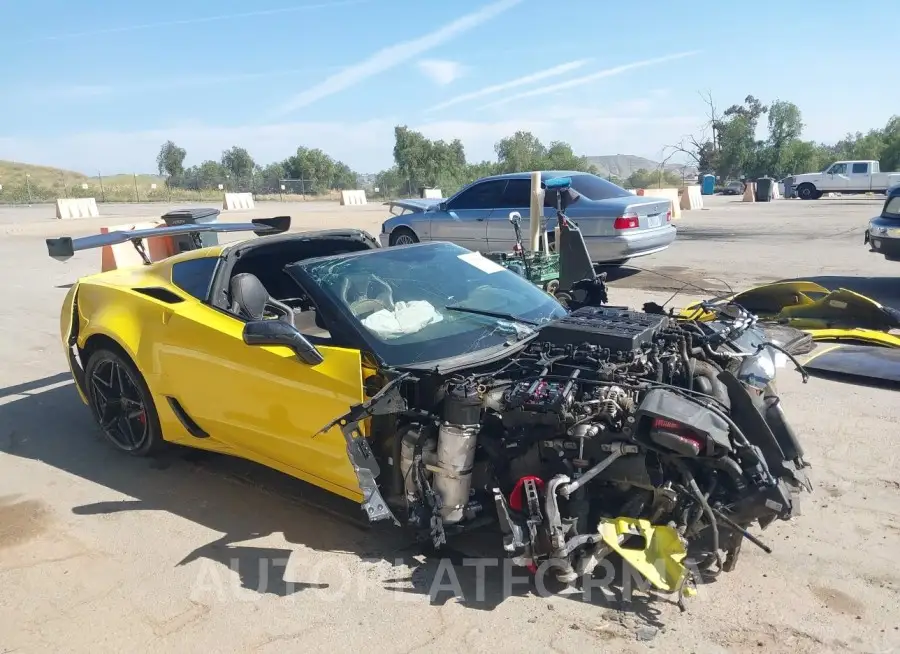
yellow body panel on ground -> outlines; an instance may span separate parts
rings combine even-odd
[[[886,347],[900,347],[900,336],[891,332],[892,319],[885,315],[883,305],[870,298],[847,289],[831,290],[809,281],[790,281],[762,285],[734,295],[717,298],[713,302],[718,304],[732,301],[748,308],[765,321],[789,326],[807,333],[816,341],[852,341]],[[681,309],[678,318],[693,320],[713,320],[716,313],[704,309],[699,302]]]
[[[358,481],[346,453],[346,444],[338,427],[314,437],[321,427],[348,411],[350,406],[363,401],[361,353],[357,350],[319,345],[324,361],[313,367],[298,360],[291,349],[281,346],[250,346],[242,341],[243,320],[197,300],[171,283],[171,268],[178,261],[220,255],[221,245],[183,253],[152,265],[112,271],[83,278],[68,293],[61,312],[61,334],[65,345],[71,332],[72,302],[78,293],[78,348],[91,348],[104,339],[111,339],[133,360],[150,389],[165,440],[245,458],[276,469],[358,502],[362,497]],[[201,439],[190,434],[169,404],[172,397],[210,437]],[[178,302],[166,302],[133,289],[150,287],[164,289],[184,299]]]

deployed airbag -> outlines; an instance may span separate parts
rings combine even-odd
[[[407,302],[401,301],[395,303],[393,310],[382,309],[372,314],[361,321],[364,326],[382,339],[392,339],[418,332],[428,325],[442,321],[443,317],[429,302],[419,300]]]

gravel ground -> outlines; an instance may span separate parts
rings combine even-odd
[[[480,571],[454,557],[427,560],[407,549],[395,532],[361,528],[359,509],[292,480],[240,461],[213,456],[180,456],[153,462],[123,457],[104,445],[72,386],[58,340],[58,308],[68,283],[99,268],[99,253],[83,253],[63,265],[46,257],[44,237],[86,233],[133,216],[160,214],[159,206],[125,205],[129,213],[82,221],[55,221],[40,213],[0,208],[0,257],[8,273],[0,294],[5,310],[0,315],[0,566],[0,652],[356,651],[366,648],[392,651],[577,652],[592,650],[683,652],[887,652],[900,650],[900,575],[894,566],[900,551],[900,484],[894,438],[900,431],[900,409],[893,391],[812,378],[806,386],[787,368],[779,382],[788,411],[807,449],[815,491],[804,498],[803,515],[758,534],[775,550],[771,555],[746,545],[737,570],[701,587],[683,614],[667,600],[636,594],[629,603],[610,600],[600,593],[542,597],[496,562]],[[692,284],[672,302],[680,306],[699,294],[695,286],[716,290],[785,278],[814,279],[827,286],[847,285],[900,307],[899,267],[867,253],[861,242],[866,219],[879,211],[878,201],[840,198],[813,202],[785,201],[753,205],[712,197],[707,210],[684,213],[674,247],[611,273],[613,302],[632,305],[665,300],[687,283]],[[356,226],[376,232],[385,215],[378,205],[340,208],[328,203],[272,204],[234,216],[293,214],[295,227]],[[455,544],[459,557],[499,557],[494,542],[473,537]]]

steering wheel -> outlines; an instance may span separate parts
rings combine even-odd
[[[290,323],[293,323],[293,311],[288,305],[274,298],[269,297],[266,302],[265,307],[265,312],[269,314],[274,314],[277,319]]]
[[[383,309],[390,311],[394,309],[393,290],[390,285],[378,276],[366,274],[367,275],[345,276],[341,281],[340,297],[355,316],[374,312]]]

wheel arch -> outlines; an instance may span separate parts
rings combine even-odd
[[[415,238],[417,242],[421,242],[423,239],[416,229],[411,225],[407,223],[402,223],[392,227],[388,233],[388,242],[390,243],[393,239],[394,235],[400,232],[409,232]]]
[[[118,340],[104,332],[96,332],[87,337],[83,345],[79,348],[80,354],[85,365],[93,353],[101,349],[108,349],[126,358],[137,367],[135,359],[129,351]]]
[[[125,355],[146,376],[146,371],[141,369],[139,351],[142,342],[143,324],[160,319],[153,309],[153,301],[140,294],[113,287],[87,285],[83,284],[78,294],[79,324],[77,342],[79,354],[86,357],[91,349],[95,349],[104,342]],[[83,365],[87,363],[86,358],[82,358]]]

